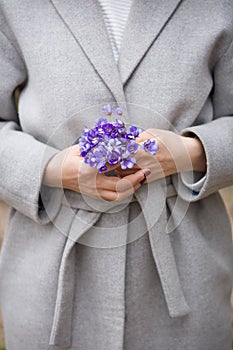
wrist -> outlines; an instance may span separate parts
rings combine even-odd
[[[198,138],[194,137],[190,137],[182,136],[186,145],[191,161],[192,167],[193,168],[188,170],[191,170],[205,172],[206,170],[206,157],[205,153],[204,148],[201,142]]]
[[[59,172],[59,165],[58,167],[59,161],[58,162],[59,155],[57,154],[53,156],[48,163],[44,171],[43,179],[42,183],[47,186],[54,187],[62,187],[61,182],[61,168]]]

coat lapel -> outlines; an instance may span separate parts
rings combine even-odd
[[[103,18],[100,6],[97,0],[70,0],[66,1],[62,0],[50,0],[53,5],[72,35],[82,48],[82,49],[97,72],[111,92],[118,104],[125,103],[125,98],[121,78],[116,64],[114,58],[110,42]]]
[[[121,49],[118,64],[119,70],[121,75],[122,83],[125,84],[152,44],[157,38],[182,1],[183,0],[134,0],[131,9],[121,45]]]
[[[92,65],[111,92],[118,104],[125,104],[125,96],[123,87],[126,83],[152,44],[157,38],[178,7],[182,0],[133,0],[132,5],[122,41],[118,65],[116,65],[110,42],[98,0],[71,0],[67,1],[61,0],[50,0],[53,5],[70,32],[82,48]]]

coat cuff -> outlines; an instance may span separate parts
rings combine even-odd
[[[233,128],[232,117],[223,117],[208,123],[184,129],[181,133],[182,136],[192,136],[199,138],[203,146],[206,155],[207,163],[207,168],[206,173],[194,172],[176,174],[172,175],[173,184],[179,196],[186,201],[196,201],[206,197],[224,187],[232,185],[233,181],[233,160],[231,152],[233,145]],[[192,185],[199,179],[203,178],[199,191],[191,191],[182,180],[185,176],[187,181],[187,175],[188,177],[188,183]]]
[[[191,179],[190,177],[190,173],[188,172],[184,172],[180,174],[182,183],[191,191],[192,191],[194,195],[200,194],[199,193],[200,191],[203,186],[206,179],[206,175],[202,176],[202,174],[201,172],[199,176],[199,173],[193,174],[194,176],[191,175]],[[199,179],[197,178],[202,177]],[[191,181],[194,180],[194,182]]]
[[[40,224],[47,224],[55,217],[59,210],[61,201],[58,201],[57,190],[43,185],[42,183],[44,171],[48,162],[53,156],[59,152],[57,149],[45,144],[22,132],[10,131],[5,138],[2,134],[4,142],[1,151],[1,156],[0,167],[2,180],[0,184],[0,197],[10,206],[31,219]],[[41,205],[41,197],[43,200],[43,209]]]

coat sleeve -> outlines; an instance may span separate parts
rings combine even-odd
[[[40,142],[30,135],[22,131],[19,121],[14,100],[14,91],[20,85],[26,82],[27,78],[27,74],[23,59],[11,42],[1,31],[0,33],[0,198],[17,210],[40,224],[48,223],[51,219],[46,214],[43,206],[39,205],[40,191],[49,191],[49,189],[42,185],[42,181],[43,175],[46,165],[52,156],[56,154],[58,150]],[[54,216],[57,209],[59,209],[54,207]]]
[[[189,185],[196,181],[205,174],[195,173],[191,173],[176,174],[172,176],[174,185],[179,196],[185,200],[190,201],[197,201],[217,191],[222,188],[233,185],[233,157],[232,153],[233,149],[233,41],[225,53],[221,57],[216,64],[213,71],[214,89],[212,94],[212,98],[214,111],[214,119],[207,123],[187,128],[180,133],[185,136],[193,136],[199,138],[203,145],[207,161],[207,168],[206,175],[199,192],[194,191],[192,193],[189,188],[183,184],[181,177],[184,176]]]

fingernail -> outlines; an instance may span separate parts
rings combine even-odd
[[[144,170],[144,176],[146,177],[150,175],[151,173],[152,172],[148,169]]]

